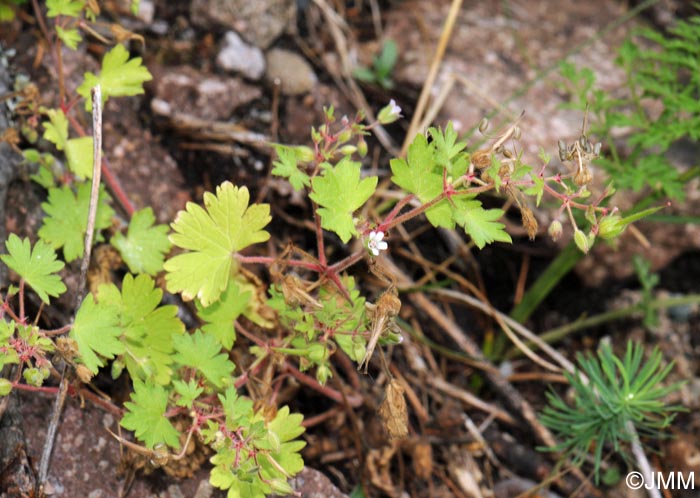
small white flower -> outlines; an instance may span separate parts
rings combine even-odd
[[[385,233],[381,231],[371,231],[369,234],[369,238],[367,243],[367,247],[374,256],[378,256],[381,251],[387,250],[388,246],[387,242],[383,240]]]
[[[401,117],[401,111],[402,111],[401,107],[397,105],[394,99],[391,99],[389,105],[390,109],[390,113],[398,118]]]

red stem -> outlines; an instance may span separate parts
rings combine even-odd
[[[349,394],[344,397],[343,394],[336,390],[327,386],[322,386],[316,379],[301,372],[288,362],[285,362],[285,371],[301,383],[320,393],[338,403],[344,403],[345,399],[351,408],[356,408],[362,405],[363,401],[362,397],[357,394]]]

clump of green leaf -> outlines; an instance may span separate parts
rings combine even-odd
[[[700,90],[700,16],[685,20],[680,20],[665,36],[651,29],[638,30],[620,49],[616,63],[626,71],[627,95],[614,98],[608,93],[596,88],[595,74],[588,68],[580,68],[569,62],[562,63],[560,70],[565,80],[563,86],[573,96],[572,107],[583,110],[588,106],[591,114],[591,132],[601,137],[612,151],[596,161],[614,180],[617,188],[638,191],[644,187],[672,198],[682,199],[687,178],[668,160],[665,154],[671,145],[682,139],[697,141],[700,136],[700,102],[697,97]],[[617,131],[620,127],[629,130],[626,141],[628,146],[624,156],[616,144]],[[650,100],[660,103],[662,111],[658,116],[649,114],[642,102]]]
[[[565,374],[575,393],[573,406],[568,405],[562,398],[553,392],[548,393],[549,404],[541,415],[542,422],[556,433],[562,442],[548,451],[564,452],[577,465],[582,464],[590,449],[594,447],[594,472],[597,481],[604,451],[610,446],[617,453],[627,456],[624,446],[638,437],[630,429],[630,423],[639,436],[662,437],[662,431],[670,425],[675,415],[682,407],[665,403],[664,398],[678,388],[680,384],[664,386],[663,382],[672,368],[672,364],[661,367],[662,355],[658,348],[654,349],[645,362],[643,345],[629,341],[624,359],[617,358],[608,344],[602,344],[596,356],[577,355],[580,371]]]
[[[651,306],[653,299],[653,289],[659,284],[660,278],[658,274],[651,271],[651,266],[650,262],[646,260],[639,255],[634,255],[633,260],[633,265],[639,281],[642,287],[642,304],[644,311],[644,317],[643,322],[646,327],[656,327],[659,323],[658,311]]]
[[[395,40],[387,39],[383,45],[380,53],[373,58],[372,68],[359,66],[353,72],[353,76],[357,79],[364,82],[378,85],[384,89],[388,90],[393,88],[394,84],[391,78],[391,74],[396,64],[398,57],[398,48]]]

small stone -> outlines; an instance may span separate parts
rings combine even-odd
[[[266,80],[271,83],[279,82],[282,95],[299,95],[307,93],[313,89],[317,82],[317,78],[309,63],[299,55],[293,52],[282,49],[272,49],[267,54],[267,65]]]
[[[179,486],[175,484],[168,486],[168,490],[169,498],[184,498],[184,496]]]
[[[232,31],[228,31],[225,36],[223,45],[216,59],[217,66],[225,71],[236,72],[252,80],[258,80],[263,76],[265,69],[265,57],[260,49],[251,45],[245,43],[237,33]]]
[[[205,479],[200,482],[193,498],[211,498],[213,492],[213,488],[208,479]]]
[[[89,493],[88,498],[102,498],[104,495],[104,491],[101,489],[96,489]]]
[[[266,49],[284,32],[293,32],[296,27],[296,13],[297,9],[296,0],[193,0],[190,5],[190,14],[193,24],[205,30],[211,30],[221,26],[241,33],[245,40],[262,49]]]

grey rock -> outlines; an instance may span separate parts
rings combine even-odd
[[[296,26],[296,5],[295,0],[195,0],[191,4],[190,11],[192,22],[201,28],[210,29],[220,26],[237,31],[246,40],[256,46],[265,49],[285,31],[294,31]]]
[[[310,92],[317,83],[317,78],[311,66],[306,60],[296,53],[282,49],[272,49],[266,53],[267,65],[266,80],[271,83],[279,82],[282,95],[298,95]]]
[[[239,73],[248,78],[254,80],[258,80],[263,76],[266,66],[264,54],[259,48],[245,43],[237,33],[232,31],[228,31],[225,36],[222,48],[217,56],[216,61],[217,66],[226,71]]]

